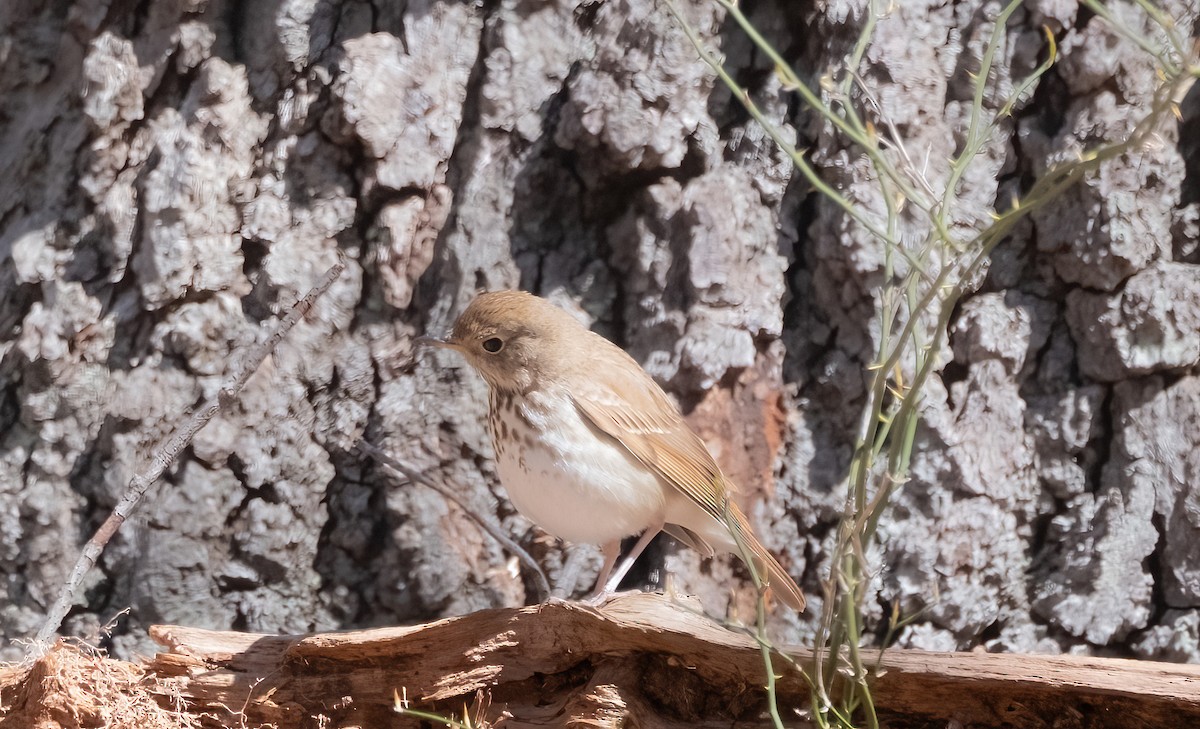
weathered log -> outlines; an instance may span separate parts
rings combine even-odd
[[[519,609],[496,609],[411,627],[300,636],[269,636],[156,625],[150,635],[168,649],[150,661],[147,669],[168,692],[185,697],[193,709],[224,723],[272,723],[282,727],[317,726],[327,719],[335,726],[394,726],[393,699],[398,691],[417,707],[460,716],[466,704],[489,720],[508,712],[507,726],[766,726],[763,665],[756,641],[658,595],[622,595],[598,608],[560,602]],[[1102,658],[893,650],[883,653],[872,692],[884,718],[906,724],[912,720],[957,721],[966,726],[1077,727],[1179,726],[1200,723],[1200,666]],[[785,716],[802,723],[795,711],[808,704],[809,690],[802,676],[777,659],[779,701]],[[811,650],[788,649],[802,666],[811,659]]]
[[[158,625],[151,635],[169,649],[140,665],[107,659],[63,642],[32,664],[0,668],[0,729],[73,729],[84,726],[172,729],[200,726],[355,727],[404,725],[393,709],[397,692],[415,707],[460,717],[467,706],[472,717],[491,722],[506,714],[505,726],[766,727],[763,663],[754,640],[660,596],[629,594],[598,608],[560,602],[519,609],[490,610],[418,626],[302,636],[271,636]],[[1102,658],[893,650],[883,653],[872,691],[886,726],[1053,727],[1200,726],[1200,666]],[[808,703],[808,686],[796,671],[777,659],[779,701],[788,726],[806,724],[796,711]],[[802,666],[811,660],[811,650],[788,649]]]

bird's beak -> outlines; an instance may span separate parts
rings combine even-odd
[[[428,335],[424,335],[412,340],[417,347],[425,347],[430,346],[451,349],[457,349],[458,345],[454,341],[440,339]]]

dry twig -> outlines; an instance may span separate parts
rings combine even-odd
[[[311,310],[316,300],[328,290],[345,269],[344,257],[339,253],[339,260],[326,274],[322,281],[295,304],[273,333],[262,342],[245,353],[221,387],[214,398],[195,411],[152,455],[148,464],[130,480],[125,492],[109,516],[86,544],[48,613],[46,619],[31,645],[32,651],[44,655],[51,638],[58,630],[69,611],[82,581],[95,564],[105,547],[139,503],[150,485],[157,481],[194,437],[219,412],[233,403],[248,380],[289,331]]]
[[[455,490],[433,480],[420,471],[398,461],[368,441],[362,440],[357,445],[358,450],[386,466],[398,472],[411,482],[418,483],[435,491],[448,500],[456,505],[483,530],[527,567],[533,575],[539,592],[538,602],[543,602],[550,597],[551,592],[548,580],[540,566],[527,551],[505,534],[501,527],[484,518],[461,499]]]

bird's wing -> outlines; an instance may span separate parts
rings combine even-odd
[[[726,522],[727,497],[731,489],[704,443],[687,425],[675,406],[661,389],[631,358],[626,362],[606,362],[600,357],[588,378],[576,378],[580,385],[572,387],[572,396],[576,405],[587,420],[601,431],[617,440],[640,461],[719,521]]]
[[[617,440],[640,461],[729,529],[738,543],[752,554],[760,575],[772,587],[778,587],[781,598],[795,610],[803,611],[805,603],[803,593],[786,571],[755,536],[746,518],[728,496],[734,486],[725,480],[718,466],[703,442],[686,424],[675,406],[657,384],[624,352],[605,342],[594,351],[587,376],[574,378],[572,385],[572,398],[586,420],[601,431]],[[691,530],[681,526],[667,531],[707,555],[712,553],[712,547]]]

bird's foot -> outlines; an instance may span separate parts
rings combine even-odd
[[[607,591],[591,594],[579,602],[592,607],[600,607],[608,603],[626,598],[655,594],[656,593],[635,589],[620,591]]]
[[[593,607],[598,607],[614,597],[615,593],[605,590],[599,590],[590,594],[581,601],[584,604]]]

